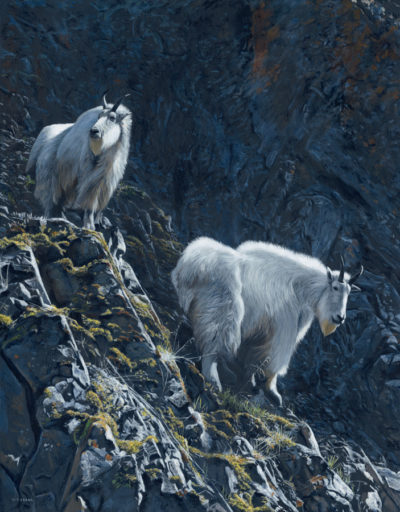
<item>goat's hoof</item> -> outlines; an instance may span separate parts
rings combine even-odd
[[[276,406],[281,407],[283,402],[282,399],[282,397],[278,391],[269,389],[266,389],[265,392],[265,397],[270,401]]]
[[[213,379],[208,379],[207,381],[210,386],[211,390],[216,393],[220,392],[222,391],[222,387],[220,382],[218,380],[218,382]]]

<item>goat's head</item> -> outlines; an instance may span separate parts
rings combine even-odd
[[[90,129],[89,136],[89,141],[91,150],[96,156],[107,150],[117,143],[120,138],[123,125],[123,123],[131,122],[130,119],[131,114],[129,110],[121,104],[124,96],[118,99],[114,104],[114,105],[107,103],[106,96],[104,93],[102,101],[103,105],[103,110],[100,112],[97,120]]]
[[[334,332],[345,320],[348,297],[352,289],[360,290],[354,283],[363,272],[363,267],[361,266],[359,271],[352,276],[344,271],[344,264],[342,256],[341,258],[341,267],[340,271],[332,271],[327,267],[327,285],[318,303],[316,312],[322,332],[326,336]]]

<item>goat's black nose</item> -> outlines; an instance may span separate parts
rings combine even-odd
[[[337,316],[332,318],[334,322],[334,323],[339,324],[339,325],[343,323],[345,319],[345,316],[343,316],[339,314],[337,315],[335,315]]]
[[[99,137],[100,133],[100,130],[98,128],[94,127],[90,129],[90,136],[95,138]]]

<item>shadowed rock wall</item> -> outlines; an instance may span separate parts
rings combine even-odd
[[[234,245],[250,238],[272,241],[315,255],[334,268],[343,252],[347,266],[355,269],[361,261],[367,270],[360,282],[363,292],[351,295],[346,325],[324,340],[315,325],[296,353],[287,377],[281,381],[287,401],[300,416],[305,418],[338,454],[345,448],[339,443],[356,441],[372,459],[396,470],[400,469],[399,346],[399,217],[400,199],[398,102],[400,95],[398,8],[395,2],[308,1],[232,2],[189,1],[109,3],[65,0],[51,5],[43,1],[5,2],[1,22],[0,84],[2,144],[0,191],[4,204],[17,211],[39,211],[32,197],[32,177],[24,176],[24,151],[45,123],[72,121],[81,111],[98,103],[101,93],[110,86],[110,98],[131,90],[129,105],[135,114],[131,156],[125,181],[143,188],[170,215],[182,243],[204,233]],[[137,210],[121,195],[113,199],[107,213],[120,228],[127,246],[127,257],[166,323],[175,330],[178,313],[167,275],[175,262],[170,246],[159,240],[157,225],[148,220],[147,205]],[[134,204],[142,199],[135,193]]]

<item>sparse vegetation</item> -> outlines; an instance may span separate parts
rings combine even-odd
[[[294,424],[285,418],[274,414],[269,413],[266,409],[258,406],[247,399],[240,396],[232,394],[229,390],[225,390],[218,395],[221,408],[224,408],[232,412],[237,413],[244,412],[262,420],[268,422],[278,423],[287,428],[290,429],[294,428]]]
[[[328,467],[338,475],[340,479],[344,481],[347,485],[351,485],[351,476],[344,473],[343,464],[339,462],[339,457],[338,457],[334,455],[329,455],[326,460],[327,460]]]

